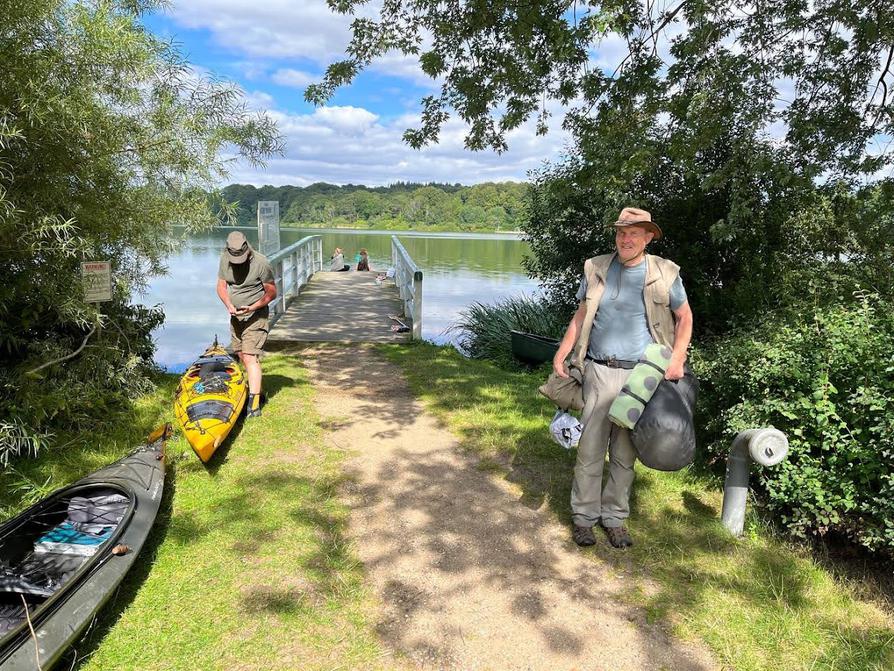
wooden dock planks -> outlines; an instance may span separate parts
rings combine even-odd
[[[380,284],[375,281],[377,272],[353,271],[345,272],[316,272],[298,297],[292,299],[286,312],[276,323],[269,335],[270,342],[408,342],[411,334],[392,332],[391,327],[394,323],[388,315],[401,315],[403,308],[397,289],[389,279]]]

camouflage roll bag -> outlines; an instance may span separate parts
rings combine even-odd
[[[633,429],[643,413],[647,404],[664,378],[664,374],[670,363],[672,351],[669,347],[654,343],[647,346],[639,362],[633,369],[626,383],[612,404],[609,411],[609,419],[614,423],[624,428]]]

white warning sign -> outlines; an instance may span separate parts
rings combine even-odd
[[[85,302],[106,302],[112,300],[111,267],[110,262],[102,261],[90,261],[81,264],[81,270],[84,289]]]

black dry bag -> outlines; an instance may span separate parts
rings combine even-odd
[[[693,413],[697,396],[698,382],[688,369],[682,379],[673,382],[663,379],[646,406],[642,415],[631,432],[631,439],[640,461],[647,467],[663,471],[677,471],[693,462],[695,451],[695,433],[693,419]]]

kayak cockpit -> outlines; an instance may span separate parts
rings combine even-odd
[[[65,490],[34,508],[16,523],[6,525],[0,538],[0,649],[27,624],[26,614],[33,622],[40,618],[45,606],[54,601],[108,553],[102,551],[116,540],[133,511],[134,497],[123,488],[107,483],[77,485]]]

